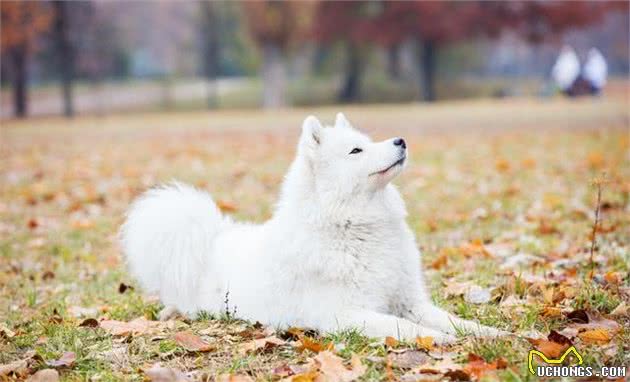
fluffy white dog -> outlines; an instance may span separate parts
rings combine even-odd
[[[403,200],[390,181],[402,171],[407,159],[406,142],[399,137],[377,143],[353,128],[340,112],[333,127],[324,127],[311,115],[304,121],[295,159],[284,181],[274,217],[262,225],[236,223],[222,215],[209,195],[186,185],[174,184],[150,190],[133,203],[121,232],[123,248],[131,272],[148,292],[158,292],[167,310],[176,310],[192,316],[201,311],[221,312],[226,310],[226,296],[239,317],[279,327],[295,326],[312,328],[325,332],[357,327],[369,336],[411,339],[417,336],[432,336],[437,343],[451,342],[458,330],[486,337],[501,334],[498,330],[458,318],[434,305],[424,284],[419,251],[412,233],[405,220],[406,214]]]

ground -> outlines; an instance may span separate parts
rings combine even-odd
[[[630,292],[629,120],[626,99],[622,93],[594,100],[530,99],[464,101],[439,104],[342,107],[350,121],[379,139],[402,135],[408,142],[412,159],[397,183],[407,204],[409,224],[415,232],[434,301],[458,315],[517,334],[494,341],[463,337],[454,346],[434,347],[428,337],[409,343],[363,337],[359,330],[322,336],[299,328],[283,333],[238,320],[238,307],[231,307],[227,296],[226,311],[205,314],[195,321],[179,317],[163,322],[155,321],[161,305],[153,296],[145,296],[126,272],[117,241],[117,231],[131,200],[149,186],[175,178],[210,191],[226,214],[260,223],[270,217],[283,174],[292,158],[301,121],[310,112],[331,123],[339,107],[302,110],[157,113],[75,118],[68,120],[52,118],[2,122],[0,216],[0,378],[23,378],[42,369],[56,369],[63,380],[135,380],[183,377],[225,380],[322,380],[439,380],[443,379],[536,380],[528,371],[528,350],[539,349],[551,358],[560,356],[572,342],[589,366],[630,366],[629,296]]]

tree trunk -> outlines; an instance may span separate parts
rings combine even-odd
[[[352,102],[357,102],[360,98],[360,90],[362,70],[362,63],[359,45],[348,41],[346,51],[347,51],[345,68],[344,81],[340,92],[338,96],[338,100],[343,103]]]
[[[27,69],[28,62],[27,49],[25,45],[20,45],[12,48],[9,52],[11,59],[11,64],[12,68],[11,73],[11,77],[13,92],[13,103],[14,115],[18,118],[24,118],[27,114],[27,90],[28,74]]]
[[[220,17],[217,14],[217,4],[212,1],[203,1],[200,3],[202,14],[201,33],[203,45],[202,50],[203,55],[202,60],[203,73],[207,81],[207,106],[211,109],[217,107],[217,79],[219,68],[219,56],[220,52],[219,37],[220,30],[219,21]]]
[[[387,68],[389,76],[392,79],[397,80],[401,78],[400,57],[400,45],[396,44],[387,48]]]
[[[282,50],[278,44],[271,42],[265,42],[262,47],[263,53],[263,67],[262,71],[263,83],[263,106],[266,108],[278,108],[286,105],[286,70]]]
[[[68,2],[58,0],[53,3],[55,11],[55,22],[54,31],[58,53],[57,57],[59,73],[60,73],[62,86],[63,110],[65,117],[71,117],[74,115],[73,98],[73,91],[72,87],[74,74],[74,51],[70,40],[68,8]]]
[[[436,45],[434,41],[428,40],[423,42],[419,50],[419,58],[421,78],[421,92],[425,101],[432,102],[436,100],[435,91],[435,75]]]

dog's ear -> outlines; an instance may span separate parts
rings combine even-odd
[[[313,150],[319,146],[321,142],[322,132],[323,127],[317,118],[311,115],[307,117],[304,121],[302,125],[302,133],[300,139],[300,145],[306,149]]]
[[[342,128],[351,127],[351,125],[349,121],[348,121],[343,113],[340,112],[336,114],[335,127],[339,128],[340,127]]]

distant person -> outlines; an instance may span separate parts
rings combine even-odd
[[[590,87],[590,93],[594,95],[599,95],[606,83],[607,73],[607,64],[605,58],[597,48],[591,48],[588,54],[587,60],[582,71],[582,76],[588,83]]]
[[[579,60],[575,51],[571,46],[566,45],[563,46],[557,59],[552,69],[551,76],[557,87],[565,94],[570,95],[572,87],[580,75],[580,65]]]

